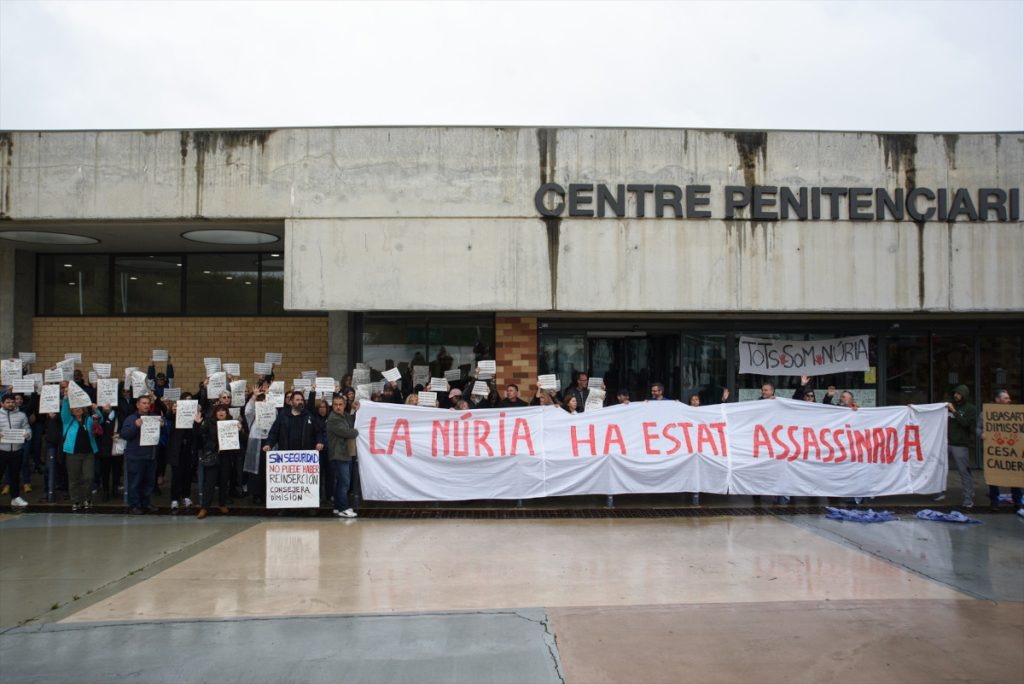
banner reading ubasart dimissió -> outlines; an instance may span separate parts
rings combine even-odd
[[[945,404],[851,410],[841,407],[778,399],[693,408],[674,401],[635,403],[574,415],[553,407],[454,411],[363,401],[357,415],[359,468],[364,499],[406,501],[421,500],[516,499],[563,495],[690,492],[841,497],[943,492],[947,475]]]

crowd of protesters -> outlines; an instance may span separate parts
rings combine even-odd
[[[316,450],[320,455],[320,496],[339,518],[355,518],[360,496],[355,421],[360,395],[379,403],[418,404],[426,391],[437,408],[462,410],[556,405],[571,414],[582,413],[590,406],[608,406],[635,401],[670,401],[663,383],[653,382],[645,396],[633,398],[627,388],[607,396],[602,382],[593,386],[587,373],[577,373],[574,382],[563,390],[534,386],[531,401],[525,401],[517,384],[507,383],[500,394],[495,381],[477,368],[464,380],[444,383],[444,392],[427,392],[433,384],[413,384],[409,378],[356,389],[349,374],[334,384],[334,392],[291,389],[269,428],[256,419],[256,405],[269,399],[274,375],[260,375],[246,390],[243,406],[232,406],[232,392],[223,391],[211,397],[205,379],[194,393],[174,388],[175,399],[169,398],[174,382],[174,366],[168,361],[162,373],[153,364],[147,370],[145,391],[134,397],[132,382],[118,382],[117,402],[96,406],[97,388],[77,369],[71,381],[62,381],[59,412],[42,413],[39,393],[21,394],[1,385],[0,429],[23,433],[24,443],[0,443],[0,479],[14,509],[27,508],[33,473],[44,475],[44,502],[70,501],[73,511],[89,511],[95,503],[123,499],[132,515],[157,512],[151,497],[169,486],[170,513],[192,512],[204,519],[212,510],[227,514],[232,503],[246,500],[254,506],[265,506],[265,452],[273,450]],[[950,452],[964,485],[964,507],[973,507],[973,485],[965,451],[976,421],[976,408],[968,402],[967,387],[957,387],[950,405]],[[826,387],[821,402],[858,410],[852,391]],[[217,424],[227,421],[238,422],[239,448],[220,448]],[[817,401],[813,377],[802,376],[791,393],[794,400]],[[176,427],[179,400],[196,400],[199,408],[186,427]],[[146,417],[159,419],[159,442],[145,447],[141,436]],[[73,382],[94,402],[89,406],[71,408],[68,388]],[[770,400],[777,396],[774,384],[764,383],[757,399]],[[703,393],[692,392],[678,401],[700,407]],[[732,400],[728,388],[712,393],[714,404]],[[989,487],[990,506],[994,509],[999,505],[999,487]],[[1014,506],[1024,512],[1020,488],[1010,492]],[[995,403],[1011,403],[1007,390],[996,391]],[[692,503],[700,504],[700,492],[693,492]],[[776,503],[790,503],[790,497],[776,497]]]

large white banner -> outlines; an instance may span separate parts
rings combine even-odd
[[[779,399],[693,408],[678,402],[639,402],[571,416],[557,407],[455,411],[363,401],[357,415],[359,468],[364,499],[397,501],[426,500],[515,499],[563,495],[684,492],[845,497],[939,492],[945,489],[947,472],[945,404],[852,410],[842,407]]]
[[[747,374],[790,376],[815,376],[844,372],[869,370],[869,356],[868,335],[850,337],[813,340],[793,340],[741,337],[739,345],[740,363],[740,373]]]

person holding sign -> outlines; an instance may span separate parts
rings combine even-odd
[[[1018,513],[1024,516],[1024,493],[1020,487],[1011,487],[1011,498],[1013,506],[1018,509]],[[988,487],[988,494],[990,502],[990,511],[995,512],[999,511],[999,486],[990,484]],[[993,398],[993,403],[1007,405],[1012,403],[1010,395],[1008,391],[1004,389],[1000,389],[995,391]],[[982,433],[980,421],[979,422],[979,433]]]
[[[948,420],[947,434],[948,452],[958,470],[963,490],[963,507],[968,509],[973,508],[973,480],[969,464],[969,447],[975,436],[976,407],[969,402],[969,391],[966,385],[959,385],[953,389],[952,402],[947,402]],[[945,499],[945,490],[933,497],[934,502]]]
[[[328,454],[334,482],[333,513],[336,517],[354,518],[358,515],[349,504],[348,493],[351,482],[352,455],[348,443],[359,435],[354,426],[355,418],[354,413],[348,413],[348,401],[342,396],[337,396],[332,400],[331,413],[326,420],[326,428],[328,444]],[[358,411],[358,403],[352,409]]]
[[[158,510],[151,502],[151,496],[156,478],[156,452],[159,440],[151,444],[148,433],[144,434],[143,426],[146,418],[155,419],[158,429],[163,423],[163,419],[158,416],[152,416],[153,403],[151,397],[147,394],[136,398],[135,411],[123,421],[120,435],[126,442],[124,453],[127,473],[127,495],[130,514],[139,515],[149,512],[154,513]]]
[[[3,397],[0,409],[0,433],[2,437],[0,441],[0,480],[6,470],[11,484],[11,505],[13,509],[23,509],[29,505],[19,494],[23,451],[25,441],[31,438],[31,431],[27,417],[16,408],[16,400],[13,394],[8,393]]]
[[[293,391],[288,398],[289,409],[280,412],[269,433],[263,449],[264,454],[273,450],[321,451],[327,442],[325,432],[318,428],[318,423],[306,409],[304,393],[300,391]],[[265,492],[265,478],[261,477],[256,479],[256,488],[261,502]],[[265,457],[261,464],[261,475],[265,474]]]
[[[168,354],[166,360],[166,369],[164,373],[158,373],[155,367],[155,363],[151,363],[147,370],[147,378],[157,398],[162,398],[165,388],[173,387],[174,369]]]
[[[190,393],[184,392],[179,401],[165,401],[168,408],[167,421],[167,435],[164,451],[167,462],[171,468],[171,514],[177,514],[181,508],[188,510],[193,503],[189,497],[191,492],[192,476],[196,467],[196,455],[201,438],[202,415],[198,406],[198,401],[193,399]]]
[[[214,485],[218,490],[218,511],[222,514],[227,514],[231,472],[235,461],[241,457],[241,444],[242,421],[231,418],[228,407],[218,404],[209,418],[204,421],[202,430],[203,442],[199,457],[199,462],[202,469],[200,508],[196,516],[199,520],[207,517],[208,509],[212,505]]]
[[[61,416],[63,427],[63,450],[65,454],[69,479],[69,490],[72,502],[72,511],[89,510],[93,506],[90,497],[94,472],[95,456],[99,451],[97,436],[102,436],[103,430],[99,422],[94,420],[93,413],[94,406],[86,408],[80,407],[71,408],[69,401],[66,397],[61,403]]]

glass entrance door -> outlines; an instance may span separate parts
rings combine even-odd
[[[606,386],[608,398],[613,402],[617,391],[623,387],[628,389],[633,400],[640,400],[648,397],[651,383],[660,382],[666,386],[666,397],[679,398],[679,334],[615,333],[591,333],[588,337],[588,364],[592,377],[603,377]]]

